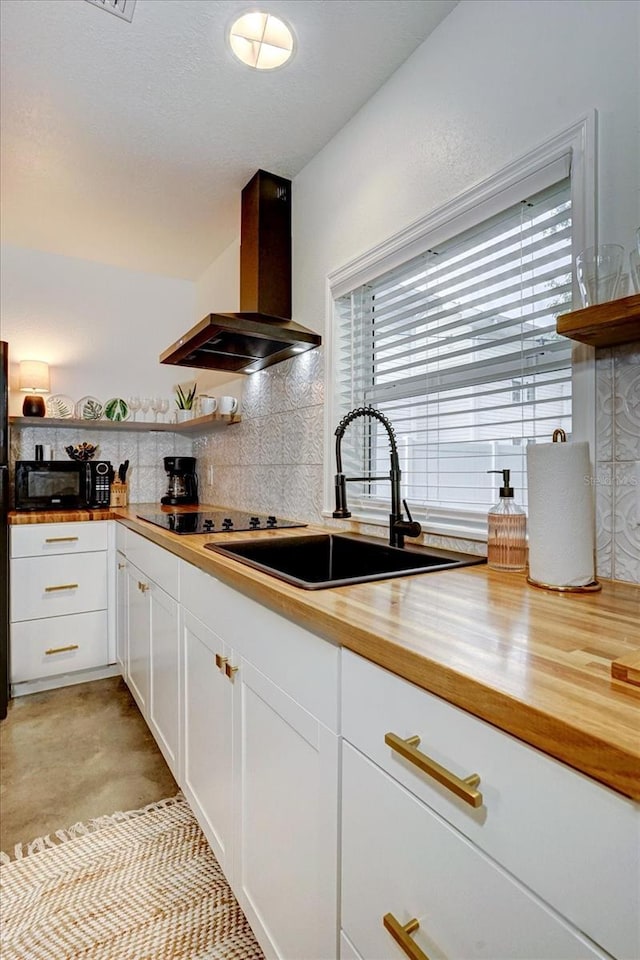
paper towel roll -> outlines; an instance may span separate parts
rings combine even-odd
[[[527,447],[529,559],[529,575],[534,581],[555,586],[585,586],[594,580],[595,525],[588,442],[532,444]]]

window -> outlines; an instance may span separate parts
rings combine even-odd
[[[403,491],[414,514],[438,533],[450,528],[478,535],[489,508],[497,499],[498,478],[487,471],[509,467],[518,500],[526,506],[526,444],[549,439],[557,426],[572,434],[572,342],[555,334],[556,316],[571,309],[574,221],[568,151],[561,160],[544,166],[501,192],[450,221],[465,228],[454,232],[445,225],[424,234],[421,253],[412,238],[410,258],[392,257],[393,266],[377,275],[373,261],[367,264],[368,279],[358,284],[334,294],[334,421],[355,407],[371,405],[382,411],[394,426],[400,455]],[[374,419],[360,418],[350,425],[341,444],[345,476],[386,476],[390,467],[387,436]],[[355,517],[371,518],[388,514],[389,483],[375,479],[348,484],[349,506]]]

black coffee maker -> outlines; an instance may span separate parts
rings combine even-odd
[[[161,499],[161,503],[166,505],[179,506],[198,504],[198,486],[197,475],[195,471],[196,458],[191,457],[169,456],[164,458],[164,468],[169,478],[167,492]]]

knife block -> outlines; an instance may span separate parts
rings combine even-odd
[[[128,485],[119,481],[114,481],[111,486],[110,501],[110,507],[126,507],[128,503]]]

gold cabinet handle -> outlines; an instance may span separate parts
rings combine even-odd
[[[233,680],[235,673],[240,669],[236,666],[233,666],[225,661],[224,668],[226,675],[229,679]]]
[[[219,654],[215,654],[215,660],[216,666],[220,671],[224,671],[225,666],[228,662],[228,658],[224,657]]]
[[[430,960],[427,956],[411,938],[410,934],[415,932],[419,927],[419,921],[415,918],[403,925],[396,919],[392,913],[386,913],[383,918],[383,925],[396,941],[406,955],[411,960]]]
[[[71,644],[71,645],[54,648],[47,649],[45,652],[46,655],[50,655],[60,653],[71,651],[79,649],[79,644]]]
[[[149,584],[142,582],[138,581],[138,589],[143,593],[145,593],[149,588]]]
[[[68,536],[64,537],[53,537],[45,539],[45,543],[72,542],[78,541],[79,537],[77,536]]]
[[[117,568],[120,570],[126,568],[126,563],[122,563],[118,562]]]
[[[420,736],[415,736],[404,739],[389,731],[385,736],[385,743],[411,763],[441,784],[471,806],[476,808],[482,805],[483,801],[482,793],[475,789],[480,783],[480,775],[472,774],[462,780],[417,749],[420,742]]]
[[[64,584],[44,587],[45,592],[53,592],[65,590],[77,589],[79,585],[76,583],[71,583],[67,584]]]

